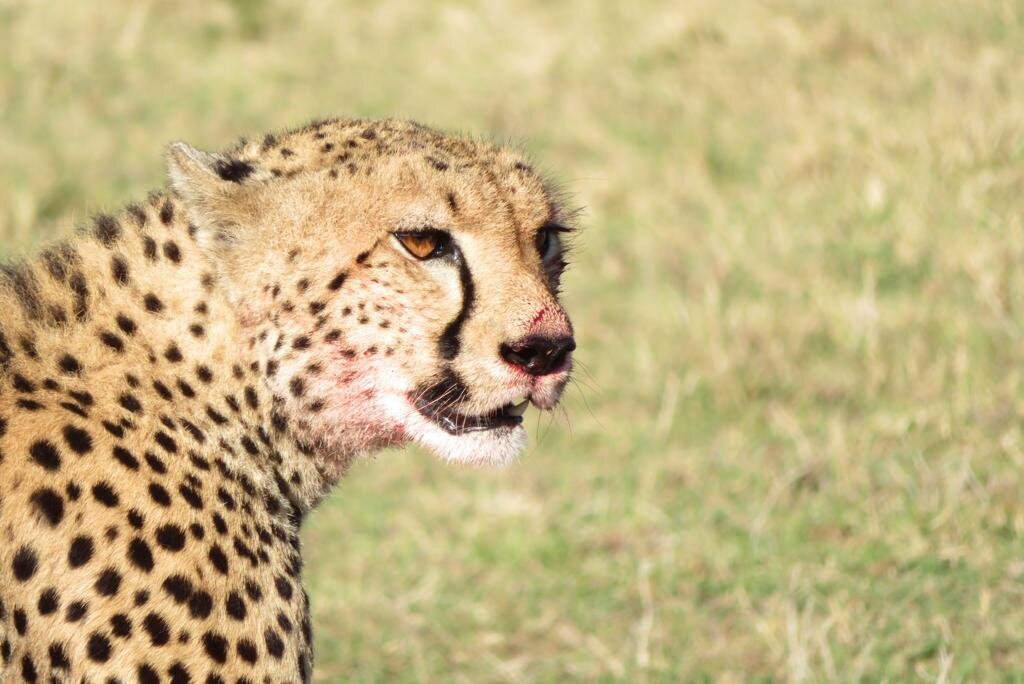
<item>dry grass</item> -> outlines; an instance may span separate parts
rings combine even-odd
[[[497,474],[451,470],[418,453],[389,453],[357,469],[308,527],[308,575],[316,615],[319,681],[498,681],[990,680],[1024,672],[1024,497],[1024,268],[1024,4],[1018,2],[651,2],[445,2],[25,3],[0,0],[0,235],[8,252],[34,244],[96,208],[121,203],[161,181],[161,145],[179,136],[207,146],[325,114],[407,115],[439,125],[524,139],[588,209],[588,228],[567,286],[585,366],[564,417],[539,418],[537,445],[519,465]]]

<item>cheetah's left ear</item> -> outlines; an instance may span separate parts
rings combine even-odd
[[[243,200],[266,174],[249,162],[220,154],[207,152],[196,149],[183,142],[176,142],[169,145],[166,156],[170,186],[184,201],[191,221],[204,233],[211,236],[218,242],[232,242],[234,230],[246,221],[246,217],[238,212],[251,204]]]

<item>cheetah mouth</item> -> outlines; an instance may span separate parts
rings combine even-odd
[[[515,428],[523,423],[523,415],[530,402],[529,398],[517,403],[510,403],[486,414],[474,415],[462,414],[441,402],[433,401],[425,397],[418,397],[413,403],[416,409],[421,415],[452,435],[460,435],[475,432]]]

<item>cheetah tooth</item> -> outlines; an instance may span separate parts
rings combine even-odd
[[[509,415],[518,416],[522,416],[525,412],[529,404],[529,400],[528,398],[514,405],[506,411]]]

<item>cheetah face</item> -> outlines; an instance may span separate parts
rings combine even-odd
[[[569,318],[557,299],[568,221],[556,198],[516,153],[396,123],[394,132],[377,127],[373,139],[344,128],[281,141],[270,149],[252,144],[225,155],[206,154],[178,144],[169,153],[172,186],[181,197],[243,325],[251,331],[270,385],[292,430],[328,459],[414,440],[449,461],[479,464],[507,464],[526,444],[523,414],[530,403],[542,410],[554,409],[570,377],[574,344]]]

